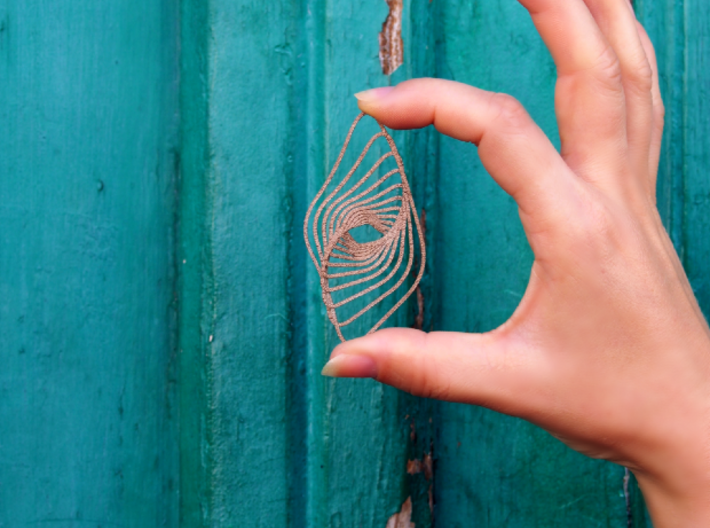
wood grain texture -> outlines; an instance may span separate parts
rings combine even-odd
[[[379,71],[377,32],[387,12],[386,3],[374,10],[368,3],[334,2],[293,3],[213,0],[209,2],[183,1],[182,117],[183,155],[181,186],[181,453],[182,469],[181,518],[192,525],[289,526],[383,526],[409,495],[407,483],[416,479],[406,473],[411,426],[418,404],[410,397],[370,381],[327,380],[319,374],[330,350],[338,341],[321,305],[318,278],[309,267],[299,228],[309,202],[326,177],[357,109],[352,93],[388,81]],[[388,324],[406,325],[410,315],[403,309]],[[358,325],[366,329],[380,318],[373,312]],[[354,142],[366,140],[370,135],[366,129]]]
[[[286,526],[288,516],[287,397],[287,360],[289,333],[288,279],[288,250],[291,220],[289,200],[290,174],[289,48],[284,36],[292,16],[287,2],[188,2],[183,3],[184,54],[182,82],[184,87],[183,144],[187,150],[181,179],[182,233],[181,286],[184,298],[180,345],[185,386],[181,388],[182,520],[188,526]]]
[[[686,17],[685,30],[686,40],[685,89],[686,97],[684,103],[685,114],[684,183],[684,219],[683,262],[697,298],[706,317],[710,319],[710,72],[708,66],[710,62],[710,5],[699,0],[686,0],[685,11]]]
[[[175,526],[177,522],[178,482],[173,248],[177,142],[177,12],[172,2],[159,0],[150,2],[77,0],[57,2],[24,0],[0,2],[0,365],[0,527],[39,526],[50,522],[57,526]]]

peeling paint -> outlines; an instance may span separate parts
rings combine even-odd
[[[433,517],[434,509],[434,504],[433,489],[433,485],[430,485],[428,489],[428,503],[430,512]]]
[[[387,523],[386,528],[415,528],[415,524],[411,522],[412,508],[412,504],[411,497],[408,497],[402,505],[400,512],[393,515],[389,518]]]
[[[385,75],[391,75],[397,68],[403,64],[403,42],[401,34],[402,28],[403,0],[386,0],[389,8],[389,13],[385,21],[382,26],[382,30],[379,35],[379,42],[380,50],[379,54],[382,70]]]
[[[416,459],[414,460],[408,460],[407,465],[407,472],[409,475],[413,475],[418,474],[422,472],[422,464],[420,460]]]
[[[426,453],[422,460],[416,459],[407,461],[407,473],[410,475],[415,475],[423,473],[426,480],[430,483],[427,490],[428,500],[428,504],[430,512],[433,517],[434,508],[433,485],[433,459],[431,453]]]
[[[431,454],[425,454],[422,460],[417,459],[413,460],[408,460],[407,465],[407,473],[411,475],[419,474],[423,472],[426,480],[429,481],[433,478],[433,462]]]

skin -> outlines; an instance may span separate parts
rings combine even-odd
[[[410,329],[387,329],[337,346],[322,373],[339,377],[370,377],[416,395],[483,406],[536,423],[577,451],[630,467],[638,479],[656,528],[710,526],[710,357],[710,332],[655,206],[656,177],[664,118],[653,47],[626,0],[522,0],[558,66],[556,109],[562,145],[559,153],[515,99],[455,82],[432,79],[418,79],[357,94],[360,109],[393,129],[419,128],[433,124],[441,133],[478,145],[480,158],[495,181],[518,202],[520,217],[535,257],[528,288],[516,312],[503,326],[487,334],[425,333]]]

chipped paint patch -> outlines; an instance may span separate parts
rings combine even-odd
[[[411,497],[408,497],[401,507],[401,511],[391,516],[387,523],[386,528],[415,528],[415,524],[411,522],[412,508],[412,504]]]
[[[433,459],[431,453],[425,453],[425,454],[422,460],[416,459],[407,461],[407,473],[410,475],[424,474],[425,479],[429,482],[427,494],[428,494],[428,504],[430,512],[433,516],[434,508],[433,485]]]
[[[417,459],[413,460],[408,460],[407,465],[407,473],[411,475],[419,474],[423,472],[426,480],[428,481],[432,479],[433,475],[433,463],[432,459],[431,454],[425,454],[422,460]]]
[[[402,26],[403,0],[386,0],[389,8],[389,13],[385,21],[382,26],[382,30],[379,35],[379,42],[380,50],[379,54],[382,70],[385,75],[391,75],[397,68],[403,64],[403,41],[401,36]]]

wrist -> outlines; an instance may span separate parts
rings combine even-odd
[[[653,522],[654,528],[707,528],[710,524],[710,478],[698,479],[692,476],[685,482],[681,484],[677,482],[672,483],[666,480],[662,480],[639,471],[634,471]],[[704,473],[710,474],[710,469]]]
[[[636,460],[632,468],[643,494],[655,528],[697,528],[710,526],[710,383],[710,372],[700,367],[692,378],[676,379],[677,385],[673,390],[669,387],[663,392],[665,401],[655,406],[656,416],[648,420],[650,436],[645,437],[649,441],[637,446],[642,457],[628,457]],[[710,345],[705,351],[710,358]]]

